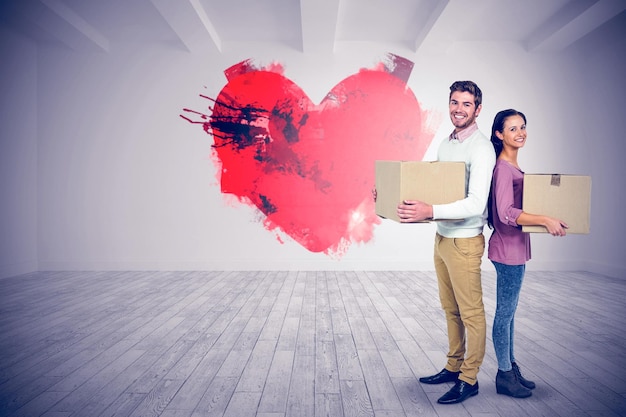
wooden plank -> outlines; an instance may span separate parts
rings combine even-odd
[[[129,417],[158,416],[163,412],[183,383],[185,381],[164,379],[157,384],[157,386],[146,395],[141,403],[129,415]]]
[[[276,343],[271,340],[259,340],[251,354],[250,358],[243,371],[236,390],[238,392],[259,392],[259,399],[262,392],[271,364],[275,349]]]
[[[304,356],[315,356],[316,325],[315,320],[306,320],[302,319],[304,320],[300,320],[296,345],[296,354]]]
[[[223,364],[229,354],[229,350],[223,350],[211,349],[194,370],[192,374],[186,379],[182,383],[175,395],[167,406],[174,409],[193,409],[205,393],[207,388]]]
[[[256,413],[261,395],[260,391],[236,391],[233,394],[229,403],[222,417],[256,417]]]
[[[219,377],[218,375],[211,383],[193,411],[192,417],[217,417],[223,415],[230,401],[236,387],[239,378]]]
[[[361,349],[365,350],[370,349],[375,349],[376,345],[372,336],[369,330],[366,319],[359,315],[355,314],[350,316],[349,317],[350,327],[352,330],[352,335],[357,349]]]
[[[358,351],[365,380],[373,408],[376,413],[379,410],[396,411],[399,416],[403,414],[402,406],[392,385],[384,363],[379,354],[376,350],[360,350]]]
[[[389,350],[380,351],[379,353],[384,364],[388,375],[392,378],[412,378],[413,374],[405,358],[399,349],[387,349]]]
[[[348,380],[352,381],[364,379],[361,367],[357,350],[351,335],[349,334],[336,334],[334,339],[337,359],[337,366],[340,380]]]
[[[81,410],[86,415],[97,415],[111,403],[115,400],[120,393],[119,389],[111,389],[110,384],[114,381],[118,381],[118,376],[123,373],[126,369],[143,356],[144,352],[140,350],[130,349],[83,384],[76,388],[51,408],[51,411],[58,412],[68,411],[72,412],[77,409]],[[52,387],[51,392],[56,388]]]
[[[314,417],[315,413],[315,358],[311,355],[299,355],[297,352],[294,357],[294,362],[286,408],[286,417]]]
[[[218,371],[215,377],[228,378],[234,378],[238,379],[241,375],[252,353],[252,349],[248,350],[231,350]]]
[[[26,405],[34,399],[49,392],[50,387],[55,385],[61,379],[58,377],[42,377],[22,387],[8,391],[0,391],[0,415],[8,415]],[[64,397],[69,393],[65,392],[61,392],[61,397]]]
[[[181,341],[175,344],[146,369],[145,369],[143,374],[128,388],[128,392],[143,393],[149,393],[159,382],[184,355],[189,349],[191,345],[188,341]]]
[[[67,394],[64,392],[58,392],[46,391],[29,401],[14,412],[9,414],[11,408],[4,408],[1,415],[5,416],[10,415],[13,417],[28,417],[45,415],[45,413],[49,411],[51,407],[63,398]]]
[[[402,340],[397,342],[399,349],[405,359],[413,374],[417,378],[424,376],[431,375],[435,369],[439,366],[443,367],[444,363],[439,363],[435,364],[431,362],[429,358],[422,349],[420,345],[413,340],[406,341]]]
[[[321,341],[333,341],[333,331],[332,320],[330,310],[318,310],[316,316],[316,340]]]
[[[277,350],[274,355],[272,362],[263,391],[258,409],[258,413],[285,413],[294,360],[294,351],[281,351]]]
[[[128,392],[129,393],[124,393],[120,396],[103,412],[98,416],[101,417],[128,416],[143,402],[147,395],[148,394],[143,394]]]
[[[156,362],[158,356],[154,354],[143,354],[126,368],[120,372],[111,380],[97,391],[84,407],[81,407],[81,413],[88,415],[97,416],[112,409],[116,410],[116,403],[119,407],[119,402],[120,398],[127,398],[131,402],[139,398],[143,399],[142,394],[132,395],[128,396],[125,391],[130,386],[144,373],[146,369]],[[139,404],[140,401],[136,401],[135,406]],[[127,416],[130,412],[121,414]]]
[[[421,385],[413,378],[393,378],[392,376],[391,380],[405,413],[407,417],[414,417],[418,416],[423,417],[437,417],[438,415],[434,407],[430,402],[425,392],[421,389]]]
[[[370,399],[366,385],[364,380],[340,380],[341,392],[341,398],[345,417],[374,417],[375,415]]]
[[[279,337],[277,344],[276,349],[282,351],[295,351],[297,343],[300,321],[299,317],[285,317],[281,331]]]
[[[189,410],[185,410],[167,409],[167,407],[164,411],[159,414],[159,417],[190,417],[192,413],[193,412]]]
[[[321,393],[328,394],[334,394],[339,393],[339,379],[335,347],[334,342],[330,341],[316,341],[315,368],[315,391],[316,395]]]
[[[174,346],[180,345],[188,348],[186,349],[183,347],[180,352],[171,352],[170,363],[165,362],[165,354],[160,361],[163,371],[167,372],[164,377],[170,379],[187,379],[191,375],[206,356],[209,349],[214,349],[215,343],[219,336],[212,333],[207,333],[196,341],[184,338],[181,338]],[[189,345],[192,347],[187,347]]]
[[[332,393],[315,393],[315,417],[344,417],[343,409],[340,395]]]

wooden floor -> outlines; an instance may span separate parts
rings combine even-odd
[[[401,417],[406,416],[625,416],[626,412],[626,281],[587,273],[527,272],[516,321],[516,353],[524,375],[538,384],[529,399],[514,399],[496,394],[494,380],[497,368],[490,335],[495,303],[495,273],[485,272],[483,282],[488,324],[487,354],[479,375],[480,394],[458,405],[437,405],[437,400],[451,385],[421,385],[416,378],[438,372],[445,363],[447,339],[433,272],[41,272],[0,280],[0,416],[67,416],[88,417],[105,416],[230,417],[345,416]]]

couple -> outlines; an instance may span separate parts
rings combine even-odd
[[[500,394],[521,398],[530,396],[535,384],[522,376],[514,357],[513,340],[514,318],[525,270],[525,264],[530,258],[530,234],[522,232],[521,225],[543,225],[553,236],[564,236],[567,225],[561,220],[522,211],[523,172],[517,162],[517,154],[526,142],[526,118],[524,114],[512,109],[500,111],[496,116],[492,128],[491,141],[477,129],[476,119],[482,108],[482,91],[473,81],[457,81],[450,86],[449,114],[455,130],[439,146],[437,160],[442,161],[463,161],[466,166],[466,198],[449,204],[431,205],[418,201],[404,201],[398,205],[397,212],[402,222],[413,222],[429,219],[460,219],[438,222],[434,248],[434,261],[442,307],[446,317],[449,343],[448,359],[444,369],[435,375],[420,378],[420,382],[427,384],[454,382],[454,386],[437,401],[442,404],[459,403],[479,393],[477,375],[485,354],[486,324],[481,285],[481,260],[485,247],[483,228],[487,221],[494,230],[489,242],[488,256],[497,271],[497,303],[492,336],[498,363],[496,390]]]

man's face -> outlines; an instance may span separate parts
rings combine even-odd
[[[455,131],[459,131],[469,126],[473,123],[480,112],[482,105],[475,107],[475,99],[474,95],[468,92],[464,92],[454,91],[450,97],[449,106],[450,117],[452,122],[455,127]]]

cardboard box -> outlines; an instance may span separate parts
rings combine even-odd
[[[553,174],[524,174],[523,200],[522,207],[525,212],[533,214],[545,215],[563,220],[569,226],[567,233],[587,234],[590,230],[591,180],[590,176],[584,176]],[[526,232],[541,233],[547,233],[547,229],[541,226],[523,226],[522,230]]]
[[[465,166],[464,162],[390,161],[379,160],[375,162],[377,195],[376,204],[376,214],[381,217],[399,221],[396,210],[399,203],[404,200],[419,200],[431,204],[443,204],[453,202],[465,198]]]

